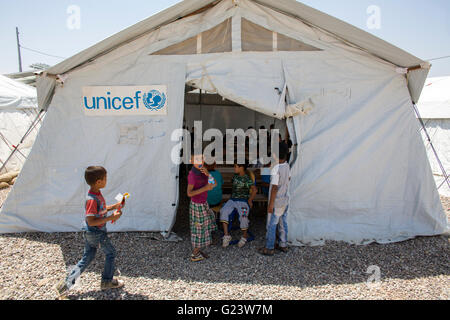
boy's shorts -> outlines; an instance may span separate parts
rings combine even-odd
[[[233,211],[236,209],[239,215],[240,226],[241,230],[247,230],[249,226],[249,216],[250,208],[247,200],[243,199],[242,200],[230,199],[225,204],[220,211],[220,220],[225,223],[229,223],[229,218]]]

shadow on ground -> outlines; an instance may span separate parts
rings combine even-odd
[[[216,244],[208,249],[210,258],[201,262],[193,263],[189,260],[191,250],[188,219],[188,199],[182,195],[174,231],[184,239],[180,242],[166,242],[153,239],[160,238],[159,234],[139,232],[109,234],[118,252],[116,263],[124,277],[152,279],[179,280],[190,282],[215,283],[233,283],[259,285],[293,286],[301,288],[326,285],[365,283],[371,275],[367,273],[369,266],[379,266],[382,280],[393,279],[414,279],[450,275],[449,255],[450,251],[449,236],[421,237],[404,242],[383,245],[375,244],[359,246],[338,242],[329,242],[323,247],[292,247],[288,253],[278,253],[272,257],[260,256],[256,250],[264,245],[265,223],[264,207],[252,211],[251,231],[256,235],[256,240],[241,248],[234,246],[224,249],[220,245],[220,234],[215,235]],[[26,233],[5,235],[3,237],[24,238],[28,240],[60,245],[66,267],[75,265],[82,255],[84,245],[82,233]],[[99,250],[96,258],[87,270],[101,274],[104,262],[104,254]],[[129,299],[146,299],[145,296],[131,295],[125,291],[120,290],[113,293],[105,293],[105,298],[111,299],[125,297]],[[74,295],[73,298],[84,299],[92,297],[99,298],[98,291]],[[238,238],[239,234],[235,232],[234,237]]]
[[[449,240],[448,236],[421,237],[403,242],[383,245],[375,244],[360,246],[337,242],[329,242],[323,247],[292,247],[288,253],[278,253],[272,257],[261,256],[255,251],[262,246],[265,226],[264,216],[260,214],[253,216],[251,231],[256,235],[256,240],[247,244],[243,249],[234,246],[224,249],[220,246],[219,234],[215,236],[216,245],[211,246],[208,251],[210,258],[201,262],[193,263],[189,260],[191,250],[186,210],[180,210],[177,223],[174,229],[184,241],[175,243],[154,240],[159,234],[138,232],[109,234],[118,252],[116,261],[123,277],[143,277],[149,279],[184,280],[189,282],[216,283],[231,283],[307,287],[338,284],[350,284],[366,282],[370,274],[367,273],[368,267],[374,265],[380,268],[382,279],[411,279],[450,275],[449,256]],[[5,237],[23,237],[31,241],[36,241],[59,245],[63,254],[66,266],[74,265],[81,257],[84,245],[81,233],[58,233],[54,234],[36,233],[5,235]],[[99,250],[96,258],[86,271],[102,273],[104,260],[104,254]],[[88,298],[90,293],[84,293],[76,298]],[[238,231],[233,237],[239,238]],[[146,298],[138,295],[135,299]],[[126,294],[123,292],[116,295]]]

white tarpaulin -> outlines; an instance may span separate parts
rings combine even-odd
[[[0,168],[9,157],[15,146],[18,146],[23,136],[28,130],[38,114],[38,110],[36,90],[37,89],[0,75]],[[41,123],[38,123],[7,163],[3,171],[17,171],[21,169],[24,162],[30,151]]]
[[[419,235],[434,235],[447,229],[447,221],[433,179],[405,83],[405,79],[396,73],[365,61],[353,62],[328,53],[284,61],[286,75],[291,104],[311,98],[315,108],[306,115],[300,115],[294,118],[297,136],[301,142],[298,160],[293,166],[291,189],[292,198],[289,209],[290,238],[293,243],[315,245],[329,239],[360,243],[401,241]]]
[[[177,144],[171,141],[171,132],[182,125],[185,75],[184,64],[163,64],[144,63],[146,55],[141,63],[134,66],[128,65],[128,71],[118,74],[116,69],[102,70],[94,67],[81,70],[72,75],[70,86],[57,89],[43,126],[27,161],[0,214],[0,231],[44,231],[51,232],[80,230],[84,216],[84,201],[89,187],[84,180],[84,168],[93,165],[102,165],[108,170],[108,186],[103,192],[107,203],[115,202],[114,197],[118,192],[128,192],[131,196],[120,222],[108,227],[111,231],[133,230],[138,231],[168,231],[174,220],[178,198],[178,166],[171,161],[170,149]],[[82,88],[86,86],[127,86],[130,82],[138,85],[166,85],[168,97],[167,116],[85,116],[83,107]],[[36,215],[36,211],[44,213]]]
[[[0,110],[11,109],[37,109],[37,100],[36,89],[32,87],[11,79],[4,76],[0,75]]]
[[[249,7],[261,17],[264,13],[270,13],[273,17],[265,21],[274,25],[287,22],[295,21],[297,25],[290,23],[297,29],[291,29],[292,34],[297,30],[304,31],[305,23],[315,28],[309,28],[309,32],[321,34],[321,39],[325,39],[327,34],[332,35],[328,38],[337,43],[340,39],[348,49],[352,46],[359,48],[374,57],[378,57],[401,67],[414,67],[424,62],[424,61],[367,32],[295,0],[257,0],[253,1],[243,0],[189,0],[183,1],[108,38],[49,69],[48,73],[55,75],[62,74],[129,43],[131,40],[146,36],[155,31],[159,32],[163,29],[169,30],[178,23],[184,24],[183,28],[177,28],[171,33],[172,37],[176,34],[183,36],[188,31],[194,29],[192,24],[186,24],[190,19],[195,20],[199,15],[188,16],[208,5],[216,4],[205,13],[212,13],[213,18],[217,19],[216,12],[221,12],[225,7],[230,8],[234,7],[245,9]],[[408,86],[414,101],[418,101],[422,87],[429,71],[426,67],[410,72]],[[41,82],[39,98],[39,104],[41,108],[46,109],[50,102],[55,83],[54,79],[46,77],[39,77],[37,81]],[[201,25],[205,26],[208,22],[203,20]],[[281,21],[275,18],[282,17]],[[182,22],[180,17],[185,17]],[[172,44],[177,42],[172,40]],[[161,40],[165,40],[164,36]]]
[[[288,120],[297,159],[292,168],[291,201],[289,212],[289,240],[294,244],[320,244],[326,239],[360,243],[397,241],[420,235],[437,235],[447,231],[447,220],[442,208],[411,105],[411,99],[405,75],[395,72],[398,66],[370,52],[356,48],[329,33],[252,1],[223,1],[203,12],[167,24],[136,39],[129,38],[126,45],[117,47],[119,38],[124,39],[126,32],[100,44],[106,48],[115,49],[83,65],[89,55],[97,56],[101,50],[97,46],[56,66],[52,72],[64,73],[64,87],[57,86],[51,100],[52,84],[44,74],[38,82],[43,101],[51,101],[47,118],[30,156],[0,215],[0,232],[31,231],[77,231],[83,217],[84,197],[88,188],[83,179],[83,169],[90,165],[104,165],[108,171],[108,185],[104,192],[108,203],[117,192],[130,192],[128,208],[120,222],[111,227],[112,231],[138,230],[155,231],[169,231],[173,222],[178,198],[177,166],[169,159],[176,143],[170,140],[173,130],[182,127],[185,83],[213,92],[253,110],[275,118],[294,117]],[[92,86],[146,86],[167,85],[167,116],[86,117],[82,107],[82,88]],[[402,51],[375,41],[380,47],[397,54],[397,61],[403,57],[407,65],[418,60]],[[217,38],[223,52],[201,54],[204,50],[211,53]],[[248,30],[259,30],[261,37],[248,37]],[[362,40],[361,31],[351,38]],[[280,1],[280,5],[290,4],[296,8],[291,1]],[[223,30],[223,37],[217,36],[217,30]],[[163,49],[171,46],[168,56]]]

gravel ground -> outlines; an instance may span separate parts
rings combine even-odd
[[[256,249],[263,245],[264,215],[260,213],[253,217],[252,228],[258,238],[241,249],[235,246],[223,249],[217,244],[208,249],[210,259],[197,263],[189,262],[190,246],[187,222],[186,199],[182,199],[174,231],[183,238],[183,242],[175,243],[158,241],[159,235],[152,233],[118,233],[110,235],[118,253],[116,261],[125,284],[125,288],[103,292],[99,289],[104,256],[101,252],[81,277],[79,283],[68,295],[68,299],[105,300],[138,299],[279,299],[283,300],[320,299],[450,299],[449,238],[445,236],[421,237],[400,243],[381,245],[356,246],[338,242],[329,242],[323,247],[294,247],[287,253],[278,253],[273,257],[264,257],[256,253]],[[55,284],[64,278],[66,268],[77,263],[83,251],[82,233],[59,233],[55,234],[27,233],[21,234],[0,235],[0,299],[56,299]],[[450,217],[450,198],[442,198],[446,213]],[[381,282],[366,282],[379,270]],[[7,189],[0,192],[0,201],[5,197]]]

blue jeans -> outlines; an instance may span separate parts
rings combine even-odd
[[[287,218],[288,206],[286,206],[283,213],[277,211],[281,208],[274,208],[274,213],[269,213],[267,219],[266,248],[270,250],[274,250],[276,239],[276,232],[278,226],[279,236],[279,247],[287,247],[287,232],[288,234]],[[275,212],[279,214],[275,214]]]
[[[92,230],[84,232],[85,245],[83,257],[78,263],[72,273],[68,275],[67,279],[74,276],[74,274],[78,269],[80,274],[84,272],[86,268],[90,265],[96,254],[99,244],[106,256],[104,270],[102,274],[102,282],[111,282],[115,271],[115,266],[114,262],[116,255],[116,251],[109,238],[106,232],[101,230],[91,231],[95,228],[88,228]]]

